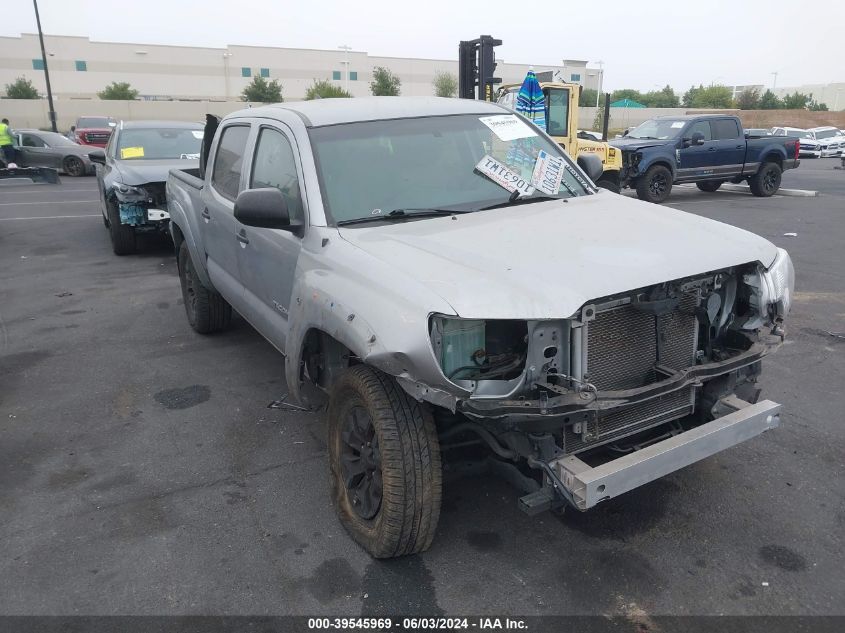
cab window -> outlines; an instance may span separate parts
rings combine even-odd
[[[718,140],[725,140],[738,138],[740,136],[738,126],[736,120],[732,119],[717,119],[710,122],[713,132],[713,137]]]
[[[29,134],[22,134],[21,136],[22,140],[21,144],[23,147],[42,148],[46,147],[45,142],[39,138],[33,135]]]
[[[548,134],[552,136],[568,136],[569,89],[548,89],[546,96],[547,114],[546,112],[547,130]]]
[[[696,121],[690,128],[685,136],[690,138],[696,133],[700,133],[704,136],[704,140],[708,141],[712,140],[711,126],[709,121]]]
[[[211,184],[220,195],[232,201],[236,199],[239,189],[241,171],[246,145],[250,129],[248,125],[228,126],[222,133],[215,156]]]
[[[292,223],[301,223],[303,218],[302,203],[293,149],[287,138],[277,130],[264,127],[260,132],[255,152],[250,183],[250,188],[264,188],[273,187],[279,189],[284,196]]]

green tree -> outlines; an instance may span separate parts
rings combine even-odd
[[[17,78],[13,82],[5,85],[6,97],[10,99],[39,99],[39,94],[37,90],[30,80],[26,79],[25,75]]]
[[[282,85],[276,80],[268,81],[263,77],[259,76],[255,76],[251,82],[243,89],[241,96],[241,100],[246,102],[269,103],[280,103],[284,101],[282,94]]]
[[[644,98],[641,92],[634,89],[620,89],[613,92],[611,96],[611,102],[615,102],[626,98],[637,102],[642,103]]]
[[[444,71],[436,71],[433,82],[436,96],[449,98],[456,97],[458,90],[458,79],[454,74]]]
[[[806,109],[811,99],[811,95],[807,95],[796,91],[790,95],[785,95],[782,101],[782,107],[785,109]]]
[[[772,91],[767,89],[760,99],[759,108],[768,110],[779,109],[783,107],[781,101]]]
[[[736,101],[737,107],[743,110],[749,110],[758,109],[760,106],[760,95],[759,90],[753,88],[744,90],[740,93]]]
[[[135,100],[138,95],[138,91],[132,88],[128,82],[113,82],[101,91],[97,93],[99,98],[103,100]]]
[[[664,88],[658,91],[653,91],[643,94],[641,102],[649,107],[662,108],[671,108],[678,107],[680,102],[679,98],[672,88],[667,84]]]
[[[373,80],[370,85],[371,91],[374,96],[398,96],[400,93],[401,82],[400,78],[385,67],[375,67],[373,73]]]
[[[326,98],[345,98],[352,97],[352,95],[340,87],[331,83],[330,80],[313,80],[313,84],[306,89],[305,100],[310,100]]]
[[[682,99],[682,103],[684,107],[694,107],[693,104],[697,96],[700,92],[704,90],[703,84],[697,88],[693,86],[683,95]]]
[[[808,106],[808,109],[812,111],[828,111],[829,109],[826,103],[820,103],[814,100],[812,100]]]

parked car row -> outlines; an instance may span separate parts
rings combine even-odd
[[[830,157],[841,156],[845,151],[845,132],[832,126],[824,126],[807,129],[782,126],[784,127],[773,127],[770,132],[775,136],[796,138],[800,140],[800,148],[801,156],[822,157]]]

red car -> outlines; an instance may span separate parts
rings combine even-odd
[[[104,116],[82,116],[77,119],[76,126],[72,129],[76,141],[81,144],[104,148],[108,141],[114,128],[117,124],[116,120],[110,117]]]

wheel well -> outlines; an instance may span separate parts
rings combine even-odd
[[[775,153],[770,153],[765,156],[761,162],[761,165],[768,163],[773,163],[771,162],[777,163],[781,168],[782,166],[783,158],[779,154]]]
[[[178,259],[178,255],[181,244],[184,242],[184,236],[179,226],[172,222],[170,224],[172,237],[175,251]]]
[[[300,362],[300,379],[309,382],[327,392],[338,378],[342,371],[351,366],[362,362],[345,345],[324,331],[312,327],[304,337]]]
[[[658,166],[662,166],[666,168],[674,175],[674,171],[672,166],[667,162],[663,160],[659,160],[650,164],[645,171],[647,171],[653,167]]]

